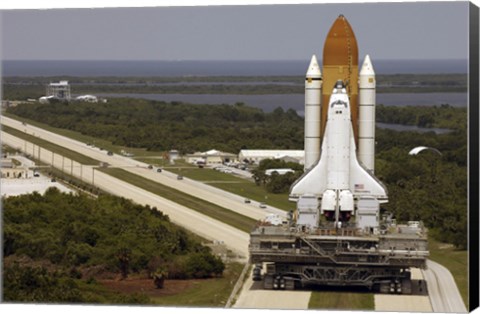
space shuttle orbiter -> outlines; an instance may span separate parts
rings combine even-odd
[[[305,83],[305,174],[291,186],[289,199],[297,202],[298,224],[303,225],[315,226],[319,219],[319,214],[324,215],[328,220],[347,221],[354,215],[359,199],[373,199],[377,204],[388,202],[387,190],[374,175],[375,111],[375,73],[369,56],[367,55],[359,73],[355,73],[358,69],[358,49],[353,31],[343,15],[336,20],[327,36],[323,57],[324,73],[323,77],[317,59],[313,56],[307,71]],[[369,209],[363,208],[359,211],[366,213]],[[378,215],[379,207],[373,211]]]
[[[377,180],[373,174],[364,168],[358,161],[351,117],[351,106],[343,81],[339,80],[333,89],[328,106],[327,118],[320,157],[317,163],[298,180],[292,187],[290,194],[290,199],[297,199],[305,195],[314,196],[321,200],[320,207],[321,213],[328,217],[334,217],[337,207],[340,214],[339,220],[346,220],[347,216],[354,214],[354,199],[365,196],[373,197],[381,202],[387,200],[387,194],[383,185]]]

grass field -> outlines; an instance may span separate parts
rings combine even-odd
[[[211,203],[194,197],[182,192],[126,171],[121,169],[111,168],[99,168],[97,169],[124,181],[185,206],[213,218],[246,232],[250,232],[256,222],[255,220]],[[98,164],[99,161],[52,143],[24,133],[20,131],[4,126],[3,130],[8,133],[28,141],[83,164]]]
[[[465,250],[457,250],[452,245],[439,242],[429,237],[429,243],[430,259],[446,267],[452,274],[454,278],[463,300],[468,309],[468,252]]]
[[[58,145],[55,144],[32,135],[26,134],[23,132],[4,125],[2,125],[2,130],[12,135],[25,140],[41,147],[68,158],[85,165],[98,165],[99,161]]]
[[[286,211],[292,210],[295,208],[295,204],[288,201],[288,194],[275,194],[266,192],[264,188],[255,185],[255,183],[246,182],[241,184],[230,184],[214,183],[210,185],[251,199],[260,202],[264,202],[269,205],[273,206]]]
[[[162,158],[160,158],[160,153],[157,152],[158,156],[134,156],[133,159],[142,162],[158,167],[165,167],[165,168],[170,166],[169,160]]]
[[[308,308],[311,309],[324,309],[347,310],[374,310],[374,295],[371,293],[361,293],[339,292],[313,291],[310,300]]]
[[[179,164],[178,167],[173,166],[169,167],[164,167],[169,171],[176,173],[197,181],[209,183],[210,182],[231,182],[238,183],[249,182],[248,180],[240,178],[234,175],[222,173],[218,171],[208,168],[200,168],[190,165],[184,166]]]
[[[222,278],[212,279],[206,280],[195,284],[187,290],[178,295],[161,297],[162,298],[151,298],[153,304],[171,306],[178,305],[190,307],[194,306],[199,307],[224,307],[242,270],[244,265],[237,263],[227,264],[227,267]]]
[[[144,149],[136,148],[126,148],[121,146],[117,146],[108,141],[84,135],[74,131],[52,127],[48,125],[31,120],[15,116],[10,114],[5,115],[9,117],[79,141],[86,143],[92,143],[96,146],[117,153],[124,149],[134,154],[134,159],[143,162],[164,168],[175,173],[180,173],[184,176],[195,180],[205,182],[213,186],[238,195],[260,202],[264,202],[269,205],[288,211],[294,208],[294,204],[288,201],[288,193],[278,194],[268,193],[263,186],[257,186],[254,182],[231,175],[218,172],[208,168],[200,169],[180,160],[176,162],[172,167],[167,160],[158,157],[163,157],[163,152],[148,151]],[[70,158],[78,162],[86,164],[98,164],[99,162],[84,162],[80,161],[84,156],[59,146],[46,141],[36,142],[33,140],[38,138],[31,136],[25,137],[20,135],[25,133],[3,126],[4,130],[8,129],[13,130],[11,134],[28,140],[34,143]],[[61,153],[61,151],[70,151],[69,156]]]
[[[161,156],[163,152],[148,151],[142,148],[126,148],[122,146],[118,146],[113,144],[109,141],[102,139],[82,134],[79,132],[74,131],[60,128],[56,128],[43,123],[28,119],[20,117],[7,113],[2,113],[4,116],[9,117],[46,130],[81,142],[94,144],[95,146],[100,147],[106,150],[114,152],[120,154],[120,150],[125,150],[129,152],[134,154],[134,156]]]
[[[200,199],[153,181],[117,168],[103,168],[99,170],[126,182],[170,200],[218,220],[230,225],[238,229],[246,232],[250,232],[254,226],[256,222],[255,220],[206,201]]]
[[[294,208],[294,203],[288,201],[288,193],[278,194],[268,193],[263,186],[258,186],[252,181],[230,174],[226,174],[212,169],[206,168],[201,169],[197,167],[170,167],[166,170],[182,175],[191,179],[199,181],[229,192],[260,202],[264,202],[267,204],[287,211]]]

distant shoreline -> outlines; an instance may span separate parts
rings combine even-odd
[[[131,76],[235,76],[304,76],[308,63],[307,58],[305,60],[253,61],[129,61],[69,60],[2,60],[3,77],[16,76],[26,77],[31,76]],[[459,73],[466,74],[468,69],[468,60],[455,59],[451,60],[376,60],[372,58],[376,74],[444,74]]]
[[[304,109],[304,95],[300,94],[251,95],[213,94],[98,94],[98,96],[108,98],[137,98],[157,101],[172,102],[178,102],[192,104],[209,104],[213,105],[243,103],[249,106],[259,108],[267,112],[271,112],[280,106],[285,110],[292,109],[301,114]],[[386,106],[439,106],[443,104],[448,104],[454,107],[467,107],[467,93],[388,93],[386,94],[377,94],[377,104],[382,104]]]
[[[188,103],[213,104],[228,104],[243,103],[271,111],[280,106],[285,109],[292,108],[296,110],[303,110],[304,97],[304,76],[220,76],[160,77],[124,77],[87,77],[75,76],[10,77],[4,76],[2,83],[4,100],[16,100],[37,99],[45,94],[45,88],[49,83],[61,80],[68,80],[71,87],[72,96],[84,95],[89,94],[107,98],[120,97],[141,98],[162,101],[176,101]],[[467,74],[426,74],[377,75],[377,103],[396,106],[409,105],[431,106],[445,104],[462,107],[467,105]]]

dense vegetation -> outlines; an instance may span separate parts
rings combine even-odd
[[[407,125],[414,125],[420,127],[432,128],[433,127],[440,128],[457,129],[461,128],[465,130],[467,121],[466,116],[467,111],[466,108],[456,108],[447,104],[431,107],[424,107],[420,106],[416,107],[410,106],[400,107],[380,105],[376,105],[376,120],[379,122]]]
[[[387,186],[389,194],[389,203],[384,207],[394,214],[400,221],[415,220],[422,220],[430,229],[430,235],[440,241],[454,244],[458,248],[466,249],[468,240],[467,205],[467,158],[468,154],[467,143],[467,108],[454,108],[448,105],[442,105],[438,107],[392,107],[378,106],[377,119],[382,122],[415,125],[422,127],[439,127],[452,129],[449,133],[437,135],[433,132],[422,133],[410,132],[397,132],[390,130],[377,130],[376,143],[376,174]],[[429,150],[421,152],[418,156],[411,156],[407,153],[413,148],[419,146],[424,146],[436,148],[440,151],[441,155]]]
[[[109,140],[119,145],[142,146],[155,150],[179,149],[183,152],[202,151],[214,148],[236,153],[243,148],[303,149],[303,118],[298,116],[295,111],[278,109],[271,113],[265,113],[260,110],[242,105],[231,106],[225,105],[192,105],[141,100],[118,100],[105,104],[54,104],[46,105],[34,104],[20,105],[8,111],[13,114],[59,127],[71,129]],[[376,130],[376,174],[387,186],[390,202],[384,207],[402,221],[422,219],[437,239],[451,243],[465,249],[467,241],[467,109],[443,105],[438,107],[394,107],[378,106],[377,122],[409,124],[426,127],[430,126],[450,128],[452,132],[445,134],[406,132],[380,129]],[[257,181],[264,184],[271,191],[282,192],[296,178],[293,174],[263,181],[259,176]],[[423,152],[417,156],[411,156],[407,153],[416,146],[427,146],[436,148],[442,152],[441,156],[428,152]],[[279,168],[285,165],[276,165],[270,168]]]
[[[175,102],[170,103],[137,99],[113,99],[107,103],[99,103],[95,104],[83,103],[24,104],[8,109],[10,113],[54,126],[73,130],[96,137],[106,139],[117,145],[135,147],[144,147],[150,150],[164,150],[177,149],[184,153],[209,150],[213,148],[224,151],[237,152],[241,149],[298,148],[302,146],[303,138],[303,119],[293,110],[284,111],[281,107],[270,113],[265,113],[261,110],[240,104],[234,105],[191,105]]]
[[[381,146],[376,159],[376,175],[386,184],[389,195],[389,203],[385,205],[386,209],[395,214],[399,221],[422,220],[430,229],[430,234],[440,241],[452,243],[461,248],[466,248],[468,235],[467,228],[467,166],[466,134],[459,131],[446,135],[436,136],[432,134],[419,135],[411,132],[403,132],[383,131],[377,138],[378,143],[388,143]],[[432,151],[424,151],[416,156],[411,156],[407,153],[413,148],[420,145],[424,145],[437,148],[444,153],[440,156]]]
[[[286,162],[282,160],[272,159],[266,159],[261,161],[258,167],[252,171],[253,178],[257,185],[264,185],[267,191],[273,193],[283,193],[288,192],[290,187],[303,173],[303,166],[297,163],[291,162]],[[266,175],[266,169],[291,169],[295,172],[289,172],[282,175],[277,172],[273,171],[272,175]]]
[[[238,77],[226,76],[197,77],[193,76],[183,77],[78,77],[58,76],[56,77],[6,77],[3,81],[3,87],[4,99],[13,100],[25,100],[29,98],[37,99],[45,94],[45,87],[48,83],[63,80],[69,80],[74,94],[121,93],[151,93],[162,94],[166,93],[211,94],[288,94],[295,93],[299,94],[304,92],[304,77],[298,76],[269,76],[261,77],[255,76],[251,77],[245,76]],[[382,83],[377,86],[377,92],[383,93],[400,92],[466,92],[467,80],[467,74],[395,74],[393,75],[377,75],[377,81]]]
[[[184,279],[189,278],[203,278],[221,275],[225,267],[220,259],[212,255],[209,248],[203,246],[194,238],[184,230],[172,224],[166,216],[156,209],[134,204],[126,199],[105,195],[92,199],[85,196],[60,193],[57,189],[51,188],[43,196],[37,193],[3,199],[3,255],[7,262],[4,268],[5,283],[4,290],[6,301],[65,302],[96,302],[83,294],[81,287],[82,283],[94,281],[96,275],[108,273],[117,274],[123,278],[134,273],[149,276],[160,273],[168,278]],[[133,298],[124,302],[136,302]],[[32,262],[24,264],[25,259]]]

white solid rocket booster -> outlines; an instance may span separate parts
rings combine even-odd
[[[321,108],[322,77],[316,56],[313,55],[306,74],[305,85],[305,139],[304,146],[305,154],[304,169],[306,170],[312,167],[318,160],[320,156],[320,152]]]
[[[376,91],[375,74],[369,55],[366,56],[359,75],[359,119],[358,124],[359,128],[358,143],[358,158],[365,168],[373,173],[375,165],[375,117]]]

